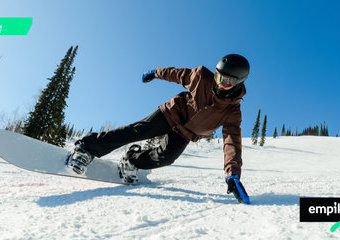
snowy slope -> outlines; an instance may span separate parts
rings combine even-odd
[[[136,186],[125,186],[92,181],[47,175],[25,171],[15,167],[0,159],[0,239],[161,239],[340,239],[340,229],[333,233],[329,230],[333,223],[299,223],[299,196],[340,197],[340,138],[324,137],[282,137],[278,139],[268,138],[265,147],[252,146],[249,139],[243,139],[243,164],[242,181],[250,195],[251,205],[240,205],[232,195],[227,195],[224,181],[222,141],[191,143],[185,152],[172,166],[154,170],[149,177],[153,183]],[[105,158],[117,158],[123,154],[123,147]]]

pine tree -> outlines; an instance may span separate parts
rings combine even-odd
[[[318,136],[320,135],[322,131],[320,133],[319,130],[319,126],[314,126],[316,127],[309,127],[303,130],[303,132],[299,135],[307,135]]]
[[[275,128],[273,138],[276,138],[278,135],[276,126]]]
[[[286,132],[285,136],[292,136],[292,133],[290,127]]]
[[[283,124],[282,131],[281,132],[281,136],[286,136],[285,124]]]
[[[75,133],[74,126],[73,124],[71,128],[69,123],[69,125],[67,127],[67,137],[69,138],[73,138]]]
[[[320,132],[320,136],[329,136],[328,131],[328,125],[327,127],[325,121],[323,125],[321,123]]]
[[[312,135],[316,136],[320,136],[319,126],[315,126],[315,128],[311,131],[313,132]]]
[[[93,132],[93,128],[92,126],[88,133],[89,134],[91,134]]]
[[[252,139],[253,145],[257,145],[259,133],[260,122],[260,118],[261,110],[259,109],[256,121],[252,131]]]
[[[74,59],[77,53],[78,47],[77,45],[74,49],[71,46],[52,77],[50,78],[46,88],[42,92],[36,105],[33,111],[29,113],[29,116],[24,125],[24,134],[31,137],[59,146],[64,146],[67,133],[67,127],[64,121],[65,115],[64,110],[67,105],[66,102],[66,98],[68,97],[70,84],[75,74],[75,67],[72,67]]]
[[[266,114],[265,116],[262,128],[261,135],[260,146],[264,146],[266,134],[267,117],[267,116]]]

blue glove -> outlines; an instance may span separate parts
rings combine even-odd
[[[236,199],[241,203],[250,204],[249,196],[248,195],[245,189],[240,181],[240,179],[239,175],[232,175],[227,178],[226,181],[228,185],[228,189],[227,193],[233,193]]]
[[[142,82],[145,83],[152,81],[155,77],[155,69],[151,70],[147,72],[144,73],[142,77]]]

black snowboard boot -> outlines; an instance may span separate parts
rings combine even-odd
[[[75,144],[75,147],[73,152],[69,159],[68,164],[68,166],[72,168],[74,172],[75,172],[78,174],[84,174],[88,165],[93,161],[94,157],[94,156],[87,151],[83,142],[79,141],[78,140]]]
[[[142,152],[141,151],[141,146],[135,144],[131,146],[125,156],[120,160],[119,165],[118,164],[120,178],[122,178],[126,184],[133,184],[138,182],[137,171],[139,170],[128,160],[132,158],[134,154]]]

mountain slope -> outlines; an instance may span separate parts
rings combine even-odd
[[[277,139],[268,138],[265,147],[252,146],[249,138],[243,139],[243,156],[242,181],[250,197],[251,205],[240,205],[232,195],[226,195],[227,186],[224,182],[222,140],[216,140],[209,144],[204,140],[198,143],[190,143],[183,155],[171,166],[154,170],[150,176],[151,183],[137,186],[125,186],[92,181],[47,175],[25,171],[15,167],[0,159],[0,239],[241,239],[337,239],[340,235],[340,229],[331,234],[329,229],[334,223],[299,223],[299,197],[337,197],[340,189],[340,138],[324,137],[282,137]],[[119,158],[126,149],[124,147],[104,157],[108,159]],[[67,146],[71,148],[72,142]]]

